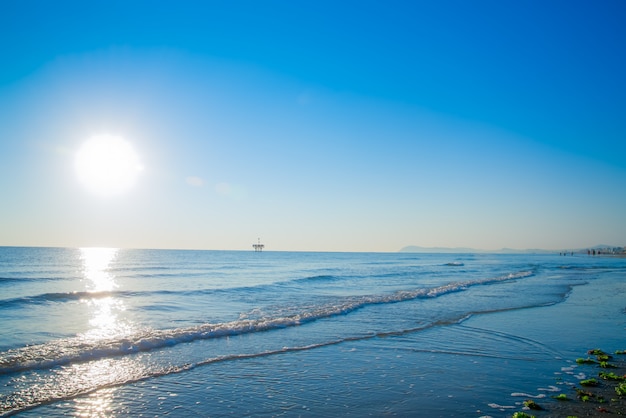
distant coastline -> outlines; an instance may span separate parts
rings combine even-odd
[[[626,256],[626,246],[597,245],[583,248],[573,249],[554,250],[538,249],[525,249],[521,250],[508,248],[504,248],[497,250],[486,250],[463,247],[425,247],[410,245],[402,248],[397,252],[410,253],[440,253],[461,254],[474,253],[497,254],[564,254],[599,255],[607,255]]]

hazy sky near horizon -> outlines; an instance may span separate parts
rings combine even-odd
[[[626,245],[626,3],[620,0],[582,1],[242,1],[109,1],[105,2],[6,0],[0,6],[0,245],[141,247],[148,248],[249,249],[259,236],[270,250],[355,251],[395,251],[407,245],[498,249],[502,247],[564,249],[601,244]],[[121,138],[135,150],[138,161],[135,183],[124,193],[103,197],[83,185],[76,170],[76,155],[89,138],[106,136]]]

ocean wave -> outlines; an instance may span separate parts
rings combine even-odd
[[[4,283],[27,282],[38,282],[53,281],[70,280],[74,280],[74,277],[57,277],[45,276],[43,277],[0,277],[0,284]]]
[[[112,297],[124,298],[125,297],[148,297],[156,295],[191,295],[189,294],[202,295],[231,291],[234,289],[211,289],[187,290],[163,290],[141,291],[84,291],[62,292],[55,292],[15,298],[10,299],[0,300],[0,308],[25,306],[35,304],[58,303],[100,299]],[[247,288],[238,288],[242,290]]]
[[[15,282],[29,280],[33,280],[31,279],[15,277],[0,277],[0,284],[3,283]]]
[[[310,276],[298,278],[290,281],[287,283],[301,283],[322,282],[330,282],[339,280],[339,277],[331,275],[313,275],[315,276]]]
[[[449,293],[463,291],[473,286],[483,285],[533,276],[533,271],[521,271],[492,278],[458,282],[435,287],[401,291],[387,294],[347,297],[316,306],[307,307],[298,312],[274,317],[246,318],[228,322],[203,324],[198,326],[162,330],[146,329],[124,336],[105,339],[93,340],[86,336],[55,340],[50,342],[13,349],[0,353],[0,374],[4,374],[27,370],[47,368],[77,362],[87,361],[106,357],[117,356],[152,350],[202,339],[218,338],[273,330],[306,324],[318,320],[347,314],[368,306],[408,301],[419,298],[435,298]],[[59,294],[59,297],[73,297],[79,300],[82,294],[94,295],[87,292],[80,292],[76,294]],[[100,292],[101,298],[112,292]]]
[[[110,388],[138,382],[148,379],[186,372],[204,366],[224,362],[260,358],[289,353],[303,351],[340,344],[344,342],[374,337],[375,334],[359,338],[342,338],[314,344],[284,347],[278,349],[249,353],[242,353],[223,355],[208,358],[195,363],[157,367],[153,369],[139,369],[122,376],[112,373],[97,381],[81,379],[79,373],[78,383],[74,380],[69,382],[62,377],[57,379],[54,384],[49,384],[36,390],[19,390],[7,396],[0,396],[0,417],[9,416],[34,408],[40,405],[62,400],[67,400],[106,388]]]
[[[14,308],[36,304],[38,305],[50,303],[60,303],[99,299],[114,297],[122,298],[127,297],[138,297],[165,296],[169,295],[174,296],[180,295],[184,296],[193,295],[197,296],[226,293],[258,291],[261,288],[275,285],[244,286],[233,288],[212,288],[196,289],[174,290],[146,290],[138,291],[132,290],[90,291],[54,292],[0,300],[0,308],[5,308],[9,307]]]
[[[174,272],[173,274],[183,275],[187,275],[187,273],[196,274],[202,274],[209,275],[214,272],[220,272],[238,270],[244,269],[244,267],[237,265],[221,265],[217,266],[207,265],[201,265],[181,263],[174,263],[166,265],[120,265],[108,267],[106,271],[114,275],[119,276],[130,275],[134,277],[138,275],[152,276],[156,276],[172,274],[168,272]]]
[[[62,302],[86,300],[107,298],[109,297],[131,295],[136,294],[136,292],[110,291],[95,291],[93,292],[85,291],[79,292],[55,292],[9,299],[0,300],[0,307],[4,308],[9,307],[15,307],[21,305],[40,304],[56,302]]]

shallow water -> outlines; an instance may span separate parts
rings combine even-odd
[[[617,344],[623,339],[608,337],[623,331],[625,259],[541,255],[309,253],[82,249],[0,248],[0,321],[4,327],[0,339],[0,412],[26,415],[131,415],[210,416],[234,415],[277,416],[368,415],[481,416],[507,416],[522,400],[511,394],[538,389],[555,381],[555,374],[577,350],[590,348],[584,337],[607,338],[606,343]],[[576,335],[570,330],[579,328],[584,335]],[[564,326],[569,332],[554,332]]]

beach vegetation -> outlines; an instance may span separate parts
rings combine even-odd
[[[616,350],[615,353],[617,355],[624,355],[626,354],[626,350]]]
[[[612,359],[612,356],[605,352],[600,349],[594,349],[587,351],[588,355],[592,355],[596,356],[597,361],[602,362],[606,362],[611,359]]]
[[[615,389],[616,393],[620,396],[626,396],[626,383],[620,383],[619,385],[615,387]]]
[[[599,377],[605,380],[625,381],[626,381],[626,375],[624,376],[619,376],[612,372],[599,372]]]
[[[525,401],[524,402],[524,406],[532,410],[542,410],[543,408],[533,400],[527,400]]]
[[[590,358],[585,358],[587,359],[581,358],[577,358],[576,361],[577,364],[596,364],[596,361]]]
[[[597,386],[598,384],[598,383],[597,379],[593,378],[589,379],[581,380],[580,383],[583,386]]]
[[[589,392],[576,388],[575,388],[577,395],[580,399],[586,398],[588,399],[594,396],[593,393]]]
[[[618,367],[612,364],[607,361],[601,361],[600,363],[600,367],[603,368],[615,368]]]
[[[556,399],[560,401],[566,401],[570,400],[566,394],[562,393],[553,397]]]
[[[515,412],[512,417],[513,418],[537,418],[533,415],[530,415],[524,412]]]

